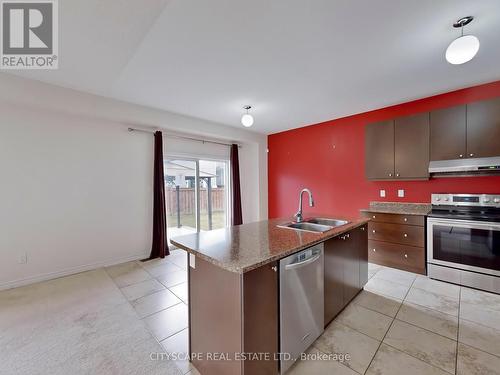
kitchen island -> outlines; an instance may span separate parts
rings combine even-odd
[[[328,324],[362,288],[367,281],[367,219],[347,219],[349,223],[321,233],[302,231],[278,227],[287,219],[274,219],[176,237],[170,242],[189,253],[189,328],[191,361],[203,375],[218,374],[278,374],[280,361],[279,334],[279,260],[307,248],[322,243],[324,247],[324,324]]]

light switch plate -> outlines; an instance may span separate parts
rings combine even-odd
[[[196,268],[195,265],[195,255],[193,254],[189,254],[189,262],[190,268],[191,266],[194,270]]]
[[[380,190],[380,197],[386,197],[386,191],[384,190]]]
[[[404,197],[405,195],[405,191],[403,189],[399,189],[398,192],[398,197]]]

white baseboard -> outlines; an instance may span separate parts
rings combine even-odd
[[[104,267],[106,267],[122,263],[129,261],[145,259],[149,256],[149,253],[142,253],[140,254],[136,254],[100,262],[73,267],[58,271],[41,274],[21,279],[0,283],[0,291],[27,285],[39,282],[58,278],[78,273],[92,270]]]

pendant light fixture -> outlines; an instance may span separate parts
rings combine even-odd
[[[463,28],[473,20],[473,16],[469,16],[459,19],[455,24],[454,22],[453,27],[461,29],[461,36],[452,41],[448,47],[445,56],[447,61],[451,64],[456,65],[463,64],[473,59],[477,53],[479,49],[480,45],[479,41],[477,37],[472,35],[464,35]]]
[[[250,127],[253,125],[254,121],[253,115],[249,114],[249,111],[252,107],[249,105],[247,105],[242,108],[247,111],[246,112],[246,113],[242,115],[241,120],[242,125],[246,127]]]

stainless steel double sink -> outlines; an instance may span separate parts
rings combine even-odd
[[[344,220],[329,218],[311,218],[305,220],[301,222],[292,222],[278,225],[278,227],[297,230],[301,231],[318,232],[322,233],[332,229],[349,223],[348,221]]]

